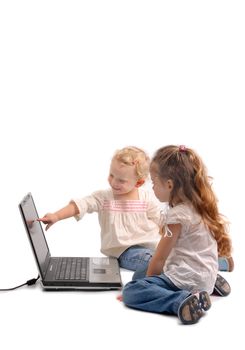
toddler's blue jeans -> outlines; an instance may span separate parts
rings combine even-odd
[[[152,257],[155,251],[138,245],[136,245],[129,248],[121,254],[119,258],[118,257],[119,266],[126,269],[130,270],[135,271],[139,269],[143,269],[146,270],[148,266],[149,262]]]
[[[136,245],[129,248],[121,254],[119,258],[118,259],[120,268],[121,267],[130,270],[135,271],[139,269],[140,270],[146,270],[148,266],[149,262],[152,257],[154,253],[154,250],[147,248],[145,248],[139,245]],[[219,270],[222,271],[227,271],[229,270],[229,266],[227,265],[226,258],[220,257],[218,261],[219,263]]]

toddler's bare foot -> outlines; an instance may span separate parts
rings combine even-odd
[[[123,297],[122,294],[117,296],[117,300],[122,302],[123,301]]]

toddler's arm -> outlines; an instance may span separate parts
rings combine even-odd
[[[77,215],[79,212],[79,211],[75,203],[74,202],[70,202],[67,206],[61,209],[54,213],[48,213],[43,217],[36,220],[40,221],[47,225],[46,226],[45,230],[48,230],[52,225],[58,221]]]

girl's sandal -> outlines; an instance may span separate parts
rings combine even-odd
[[[201,308],[205,311],[209,310],[211,306],[211,301],[209,295],[206,291],[203,291],[199,293],[199,301]]]
[[[217,294],[221,296],[226,296],[230,294],[231,290],[229,283],[220,275],[218,273],[214,288],[214,294]]]
[[[196,295],[192,294],[183,301],[178,310],[178,316],[180,320],[183,324],[194,324],[198,322],[201,317],[202,317],[203,313],[202,309],[199,303],[199,300]]]

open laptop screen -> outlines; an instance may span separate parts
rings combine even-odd
[[[28,236],[30,240],[37,263],[38,263],[39,271],[43,278],[44,278],[47,265],[50,254],[46,240],[43,231],[42,227],[40,222],[36,221],[38,215],[31,193],[28,193],[19,205],[19,207],[26,229]]]

